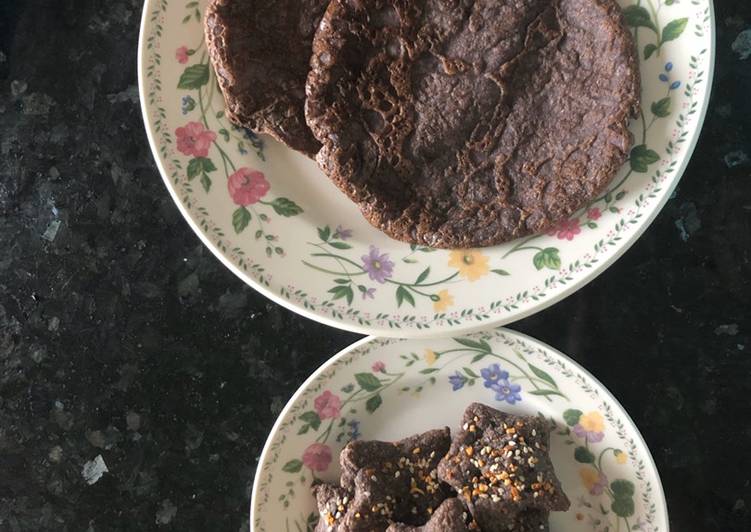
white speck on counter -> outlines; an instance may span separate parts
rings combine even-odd
[[[54,446],[50,451],[48,456],[49,456],[50,461],[54,463],[58,463],[61,461],[63,454],[63,449],[58,445],[59,446]]]
[[[177,513],[177,508],[169,499],[165,499],[162,503],[161,507],[156,513],[156,525],[165,525],[170,523]]]
[[[751,57],[751,29],[746,29],[739,34],[734,41],[731,46],[732,50],[739,55],[740,60],[745,60]]]
[[[101,455],[97,455],[94,459],[84,464],[82,471],[82,475],[87,484],[92,485],[99,481],[105,472],[109,472],[109,471]]]
[[[720,325],[714,329],[714,334],[719,336],[720,335],[725,335],[734,336],[738,334],[739,328],[737,323],[733,323],[727,324]]]

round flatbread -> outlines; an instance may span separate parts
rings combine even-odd
[[[627,123],[639,106],[639,78],[634,42],[615,1],[608,0],[332,0],[313,42],[313,57],[307,83],[306,118],[316,138],[324,145],[316,158],[324,171],[361,209],[368,221],[396,239],[441,248],[489,246],[545,229],[583,207],[605,187],[625,161],[633,143]]]
[[[320,146],[305,123],[304,114],[305,82],[309,69],[312,39],[328,0],[213,0],[207,9],[205,19],[206,41],[212,63],[225,99],[227,117],[236,124],[260,132],[269,134],[294,149],[314,157]]]

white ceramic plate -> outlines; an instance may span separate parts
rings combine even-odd
[[[271,299],[306,316],[339,328],[384,336],[437,336],[466,332],[517,320],[560,300],[593,279],[624,252],[653,220],[678,182],[696,142],[709,97],[714,59],[714,24],[711,0],[639,0],[622,0],[637,37],[643,84],[643,114],[631,124],[638,146],[607,192],[552,232],[477,251],[463,253],[416,248],[390,239],[366,223],[357,210],[308,159],[270,140],[233,128],[223,113],[223,101],[209,66],[203,39],[201,14],[207,0],[146,0],[142,26],[139,59],[139,82],[147,131],[158,166],[178,207],[205,244],[238,276]]]
[[[515,414],[543,415],[557,424],[551,438],[551,456],[557,473],[572,504],[569,512],[551,514],[552,532],[592,530],[666,532],[669,528],[665,501],[658,473],[650,454],[636,427],[616,399],[586,370],[561,353],[522,334],[500,328],[466,337],[439,340],[419,339],[407,340],[366,338],[333,357],[302,385],[277,419],[263,451],[255,479],[251,509],[251,521],[254,532],[305,531],[316,524],[317,512],[309,487],[314,478],[335,482],[339,477],[338,453],[351,438],[395,440],[429,429],[457,425],[465,408],[475,400]]]

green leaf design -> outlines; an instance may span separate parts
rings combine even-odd
[[[396,291],[396,299],[399,308],[402,304],[404,302],[410,303],[414,308],[415,304],[415,301],[411,293],[403,286],[399,286]]]
[[[532,390],[528,392],[532,395],[545,397],[549,396],[556,396],[567,397],[560,392],[556,390],[551,390],[539,389],[537,390]]]
[[[568,409],[563,413],[563,417],[568,426],[572,426],[576,425],[579,421],[583,413],[581,410],[575,409]]]
[[[630,162],[631,168],[634,172],[645,173],[648,171],[648,166],[660,160],[659,156],[654,150],[649,149],[646,145],[642,144],[634,147],[631,152],[630,157]]]
[[[217,169],[213,162],[208,158],[202,157],[198,157],[190,160],[187,169],[187,174],[190,181],[202,173],[206,173],[216,171]]]
[[[347,302],[351,305],[354,297],[354,293],[350,285],[338,285],[328,290],[328,292],[334,294],[331,300],[336,300],[342,298],[346,298]]]
[[[575,449],[574,457],[577,462],[588,464],[586,463],[594,463],[595,459],[594,454],[590,450],[583,446],[580,446]]]
[[[648,60],[655,51],[657,51],[658,47],[654,44],[650,43],[645,46],[644,51],[644,60]]]
[[[297,434],[300,435],[306,434],[309,430],[310,429],[310,425],[306,424],[300,427]]]
[[[307,424],[311,426],[315,431],[320,427],[321,421],[320,417],[316,412],[312,411],[306,411],[299,416],[299,419],[303,421]]]
[[[492,272],[502,276],[506,276],[511,275],[506,270],[500,269],[493,269]]]
[[[535,254],[533,258],[533,263],[536,269],[540,270],[544,268],[548,268],[556,271],[560,269],[561,263],[558,248],[550,247],[542,250]]]
[[[236,233],[241,233],[248,225],[252,218],[250,211],[244,207],[240,207],[234,211],[232,218],[232,223]]]
[[[486,341],[482,340],[477,341],[466,338],[454,338],[454,341],[464,346],[469,348],[482,350],[488,352],[492,352],[490,345]]]
[[[209,82],[209,68],[208,64],[197,64],[187,67],[181,76],[178,83],[178,89],[187,89],[185,90],[198,89]]]
[[[635,511],[635,507],[634,503],[633,498],[629,497],[616,497],[611,505],[611,509],[617,516],[626,518],[633,515]]]
[[[351,249],[353,247],[352,246],[343,242],[330,242],[329,245],[334,248],[336,249],[343,250]]]
[[[368,399],[366,402],[366,410],[370,413],[374,412],[381,406],[382,402],[382,398],[380,394],[376,394]]]
[[[428,368],[420,371],[421,374],[428,374],[435,373],[439,371],[441,371],[437,368]]]
[[[683,32],[687,26],[688,18],[681,18],[670,21],[663,29],[661,40],[661,44],[670,41],[677,39]]]
[[[487,353],[478,353],[473,357],[471,361],[473,364],[481,360],[487,356]]]
[[[360,387],[366,391],[372,392],[378,390],[381,386],[381,381],[371,373],[355,373],[355,378]]]
[[[212,183],[211,179],[207,174],[203,173],[200,178],[200,182],[204,190],[208,193],[210,190]]]
[[[276,213],[282,216],[288,217],[295,216],[304,212],[302,208],[298,206],[295,202],[287,198],[281,197],[275,199],[271,204],[271,205]]]
[[[297,459],[294,459],[287,462],[282,468],[282,470],[288,473],[297,473],[301,471],[303,464],[301,460]]]
[[[635,488],[633,482],[623,479],[619,479],[612,481],[610,487],[616,497],[632,497],[635,492]]]
[[[670,114],[671,101],[670,97],[665,97],[658,101],[651,103],[651,109],[652,113],[656,116],[662,118],[669,116]]]
[[[424,281],[429,276],[430,272],[430,267],[427,267],[417,278],[415,282],[416,286],[417,285]]]
[[[354,389],[354,385],[352,384],[348,384],[341,388],[341,391],[344,393],[351,393]]]
[[[331,231],[329,226],[325,226],[324,228],[318,228],[318,232],[319,238],[323,241],[328,241],[329,237],[330,237]]]
[[[539,378],[546,382],[552,386],[557,389],[558,387],[554,379],[548,373],[541,369],[535,366],[528,362],[529,369]]]
[[[657,33],[657,29],[650,16],[649,12],[644,7],[635,5],[625,7],[623,12],[627,25],[635,28],[640,27],[645,27],[650,29]]]
[[[464,372],[470,377],[476,379],[478,379],[480,376],[474,372],[471,368],[467,367],[463,367]]]

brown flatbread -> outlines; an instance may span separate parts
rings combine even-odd
[[[632,38],[615,0],[332,0],[314,40],[312,66],[307,83],[306,118],[316,138],[324,145],[316,158],[328,177],[354,201],[372,224],[398,240],[443,248],[460,248],[492,245],[549,228],[555,222],[570,216],[604,189],[627,158],[633,142],[627,124],[639,105],[638,63]]]
[[[305,82],[309,69],[312,39],[328,0],[212,0],[205,14],[205,32],[209,55],[225,99],[227,116],[231,121],[240,126],[271,135],[283,143],[312,157],[320,147],[304,121]]]

